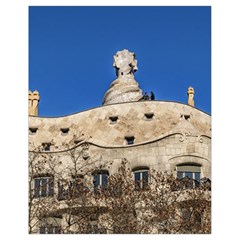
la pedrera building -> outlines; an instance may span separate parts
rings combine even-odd
[[[211,116],[194,106],[194,89],[190,86],[187,92],[188,96],[188,104],[169,101],[159,101],[143,93],[134,77],[134,72],[138,69],[135,54],[126,50],[115,53],[113,66],[116,70],[117,79],[113,81],[104,96],[102,106],[62,117],[44,117],[38,116],[39,93],[29,91],[29,233],[51,234],[58,233],[200,233],[209,233],[209,227],[205,230],[209,223],[209,216],[205,211],[210,203],[210,188],[201,188],[202,182],[210,182],[211,176]],[[151,192],[158,184],[159,179],[164,182],[167,177],[179,180],[179,188],[173,180],[170,185],[156,188],[154,193],[159,195],[156,203]],[[209,203],[203,207],[194,214],[194,204],[189,206],[185,202],[196,202],[198,198]],[[192,196],[188,195],[194,188],[197,192],[199,187],[201,192]],[[197,223],[201,230],[196,231],[190,227]],[[132,191],[125,181],[127,178],[133,185]],[[191,180],[181,185],[183,179]],[[109,183],[112,189],[107,190]],[[175,190],[171,187],[174,182]],[[116,176],[111,181],[111,176]]]

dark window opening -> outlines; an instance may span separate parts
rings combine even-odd
[[[34,178],[34,197],[42,197],[53,196],[54,194],[54,184],[53,177],[38,177]]]
[[[150,120],[153,119],[154,113],[145,113],[145,115],[144,115],[146,120]]]
[[[63,135],[67,135],[69,131],[69,128],[62,128],[60,129],[62,134]]]
[[[95,193],[99,193],[99,189],[103,190],[106,189],[108,182],[108,175],[109,175],[107,171],[105,173],[105,171],[103,172],[97,172],[93,174],[93,179],[94,191]]]
[[[189,115],[184,114],[180,116],[182,117],[186,120],[190,119],[190,115]]]
[[[110,117],[109,117],[111,125],[112,124],[113,124],[117,123],[118,119],[118,117],[116,116],[112,116]]]
[[[125,137],[125,138],[127,145],[131,145],[134,144],[134,138],[135,140],[134,136],[127,136],[129,137]]]
[[[148,182],[149,178],[148,173],[148,169],[141,169],[143,170],[138,170],[134,171],[134,178],[135,186],[135,190],[146,190],[148,187]]]
[[[38,129],[39,128],[30,127],[29,129],[29,133],[32,134],[36,134]]]
[[[51,143],[42,143],[43,150],[46,151],[50,151],[51,147]]]

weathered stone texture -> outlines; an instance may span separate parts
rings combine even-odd
[[[128,159],[131,169],[140,165],[162,171],[176,171],[176,165],[186,162],[200,164],[203,168],[203,176],[210,177],[211,171],[211,117],[208,115],[196,109],[186,105],[172,102],[150,101],[110,105],[93,109],[65,117],[53,118],[49,118],[29,117],[29,127],[33,126],[38,128],[37,133],[29,135],[29,140],[35,147],[41,145],[46,142],[51,142],[56,146],[52,151],[65,150],[63,144],[71,141],[74,137],[80,141],[86,141],[90,143],[89,156],[101,156],[103,162],[113,161],[114,162],[124,158]],[[134,136],[135,140],[133,145],[126,145],[125,136]],[[154,112],[154,118],[150,120],[145,120],[143,115],[147,112]],[[117,123],[112,124],[109,117],[118,116]],[[68,134],[62,134],[61,128],[69,128]],[[118,168],[115,162],[113,172]],[[191,116],[186,120],[184,115]],[[62,161],[67,161],[65,156]],[[75,147],[73,142],[71,146]]]
[[[103,146],[122,146],[125,141],[125,137],[131,135],[135,136],[135,143],[138,144],[155,140],[171,133],[186,133],[200,136],[201,135],[205,135],[210,136],[211,132],[210,131],[211,126],[210,120],[210,116],[200,111],[189,106],[178,103],[154,101],[146,101],[142,102],[132,102],[106,106],[89,110],[64,117],[54,118],[43,118],[29,117],[29,127],[37,127],[38,129],[37,133],[29,136],[30,140],[40,146],[42,142],[47,142],[53,140],[56,145],[60,148],[63,143],[69,141],[75,135],[80,137],[83,133],[85,138],[90,138],[89,141]],[[153,112],[154,116],[152,120],[144,120],[144,114],[148,112]],[[61,128],[65,128],[70,127],[67,136],[61,136]],[[109,117],[116,116],[119,118],[115,124],[111,124]],[[180,117],[185,114],[190,115],[190,119],[186,120]],[[200,118],[202,122],[198,122]],[[146,112],[146,106],[148,109]]]
[[[135,54],[125,49],[121,51],[118,51],[114,57],[114,62],[113,66],[117,69],[116,70],[117,79],[112,82],[110,86],[103,99],[103,105],[106,105],[116,103],[126,102],[133,101],[137,101],[141,99],[142,97],[142,91],[139,87],[139,85],[135,79],[134,78],[134,72],[137,71],[137,61],[135,58]]]

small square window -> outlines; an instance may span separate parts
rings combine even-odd
[[[182,118],[186,119],[184,120],[189,120],[190,119],[190,115],[184,114],[182,114],[181,117]]]
[[[154,115],[154,113],[145,113],[144,116],[145,120],[152,120]]]
[[[62,128],[60,129],[62,134],[63,135],[67,135],[69,131],[69,128]]]
[[[135,140],[134,136],[129,136],[125,137],[125,138],[127,145],[131,145],[134,144],[134,138]]]
[[[109,117],[110,121],[110,124],[116,124],[118,120],[118,116],[111,116]]]
[[[36,134],[38,129],[37,127],[30,127],[29,129],[29,133],[32,135]]]
[[[51,143],[42,143],[43,150],[46,151],[50,151],[51,149]]]

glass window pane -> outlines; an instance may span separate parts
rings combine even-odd
[[[200,172],[195,172],[195,180],[200,181]]]
[[[41,179],[41,196],[45,197],[46,195],[47,197],[47,180],[48,179],[45,178]]]
[[[144,171],[143,173],[142,171],[142,188],[145,189],[148,185],[148,171]]]
[[[138,173],[134,173],[135,178],[135,182],[138,181],[140,181],[140,172],[136,172]]]
[[[36,178],[35,180],[34,178],[34,195],[35,197],[39,197],[40,185],[40,179]]]
[[[108,175],[107,173],[103,173],[102,175],[101,173],[102,179],[102,187],[107,187]]]
[[[187,177],[191,179],[193,178],[193,176],[192,172],[185,172],[185,177]]]
[[[141,178],[140,174],[141,176],[140,172],[136,172],[138,173],[134,173],[135,187],[135,189],[140,189],[140,184]]]
[[[134,141],[135,140],[131,139],[129,140],[128,141],[128,145],[130,145],[134,143]]]
[[[48,196],[53,196],[54,194],[54,183],[53,178],[49,178],[48,181],[49,189]]]
[[[183,172],[177,172],[177,177],[178,179],[182,179],[183,177]]]
[[[93,180],[94,188],[94,192],[97,193],[98,193],[98,190],[97,189],[100,184],[100,179],[99,174],[95,174],[93,178],[95,178]]]

